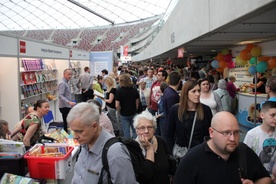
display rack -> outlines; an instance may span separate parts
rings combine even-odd
[[[70,61],[70,68],[72,69],[73,73],[70,81],[69,82],[71,89],[71,93],[74,94],[79,94],[80,92],[79,88],[77,86],[77,82],[79,77],[81,73],[81,65],[79,61]]]
[[[21,113],[24,117],[25,113],[25,109],[30,106],[33,106],[34,102],[35,102],[40,99],[45,98],[46,98],[51,101],[56,99],[55,94],[56,94],[57,84],[57,72],[55,64],[53,61],[49,62],[45,62],[44,60],[40,59],[31,59],[33,60],[22,59],[22,66],[20,73],[21,100]]]

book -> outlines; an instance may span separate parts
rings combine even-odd
[[[104,98],[104,94],[101,93],[95,90],[94,91],[94,95],[100,97],[100,98]]]
[[[10,155],[15,154],[19,154],[23,155],[26,151],[25,147],[23,143],[23,142],[12,141],[10,140],[0,139],[0,153],[6,154],[10,153]]]
[[[5,173],[1,179],[0,184],[12,184],[10,183],[15,184],[45,184],[46,182],[45,180],[39,179],[33,179],[28,177],[24,177],[22,176],[9,173]]]

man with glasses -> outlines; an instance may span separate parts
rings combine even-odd
[[[247,151],[244,151],[243,159],[246,159],[246,168],[246,172],[242,176],[241,169],[245,167],[238,164],[241,157],[238,158],[238,150],[240,135],[239,125],[237,120],[234,115],[225,111],[221,111],[214,115],[212,119],[211,126],[209,129],[210,138],[206,138],[205,142],[191,149],[182,159],[176,173],[174,180],[175,184],[189,183],[198,184],[208,184],[212,183],[217,184],[240,184],[238,183],[247,184],[270,184],[271,180],[269,174],[263,166],[258,157],[250,148],[244,145],[242,147]]]
[[[81,150],[78,155],[78,159],[74,167],[74,175],[71,184],[97,184],[99,180],[102,174],[102,184],[108,184],[108,175],[106,171],[102,170],[103,166],[102,159],[102,153],[104,145],[113,135],[109,133],[100,126],[99,121],[100,116],[98,106],[88,103],[82,102],[73,107],[69,113],[67,119],[71,129],[74,133],[74,138],[79,142]],[[113,144],[109,149],[107,155],[110,174],[110,177],[113,184],[139,184],[136,180],[129,152],[125,145],[118,142]]]

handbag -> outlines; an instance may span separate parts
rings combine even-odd
[[[197,116],[197,112],[195,112],[195,116],[194,116],[192,128],[190,137],[189,142],[189,143],[188,147],[182,147],[178,145],[175,142],[173,149],[173,156],[177,158],[181,158],[187,153],[190,148],[192,140],[194,130],[196,118]]]

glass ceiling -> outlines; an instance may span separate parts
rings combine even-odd
[[[172,0],[0,0],[0,30],[32,30],[55,29],[65,29],[84,28],[101,26],[124,23],[140,20],[159,15],[164,13]]]

